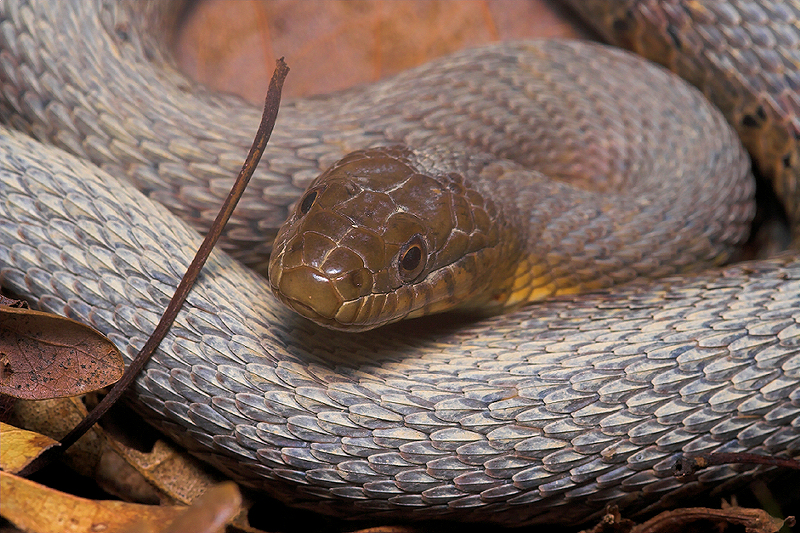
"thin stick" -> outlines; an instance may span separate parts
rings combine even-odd
[[[673,468],[673,472],[676,477],[688,477],[700,470],[711,466],[731,464],[756,464],[774,466],[796,470],[800,469],[800,463],[794,459],[747,453],[721,452],[715,452],[711,453],[688,456],[681,456],[675,464]]]
[[[218,215],[182,279],[153,333],[120,380],[115,384],[111,390],[83,420],[60,441],[60,446],[51,448],[43,453],[18,473],[22,476],[27,476],[37,471],[51,462],[61,453],[74,443],[99,420],[130,386],[165,336],[175,319],[199,274],[243,193],[263,153],[275,125],[279,108],[282,87],[289,69],[282,57],[276,63],[276,67],[270,82],[261,121],[253,143],[240,172]]]

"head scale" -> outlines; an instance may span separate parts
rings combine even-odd
[[[404,318],[442,311],[477,299],[497,271],[491,264],[497,264],[506,251],[499,234],[503,218],[491,201],[466,185],[461,175],[444,171],[442,166],[405,148],[375,148],[352,153],[335,164],[315,180],[300,199],[276,238],[269,269],[271,287],[279,298],[302,315],[324,326],[355,331],[369,329]]]

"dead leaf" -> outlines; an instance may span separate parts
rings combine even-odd
[[[67,449],[61,459],[67,467],[88,478],[94,478],[103,490],[126,501],[151,504],[159,502],[176,503],[174,499],[162,498],[162,494],[148,482],[125,460],[120,458],[115,448],[109,444],[115,441],[101,426],[95,425],[71,447]],[[17,426],[46,435],[55,439],[61,438],[66,434],[87,415],[86,405],[78,398],[72,397],[48,400],[34,401],[20,400],[15,407],[12,418],[13,423]],[[190,500],[177,503],[190,503]]]
[[[219,478],[213,475],[211,470],[200,463],[183,450],[164,440],[157,440],[150,452],[141,452],[127,446],[116,440],[110,439],[109,444],[114,451],[140,473],[147,481],[175,503],[190,504],[218,482]]]
[[[10,423],[18,427],[37,432],[55,439],[60,439],[65,435],[81,420],[86,416],[87,411],[85,406],[79,398],[72,397],[48,400],[32,401],[19,400],[15,406]],[[95,473],[104,445],[105,438],[101,428],[95,425],[91,430],[81,437],[74,446],[67,449],[62,459],[67,466],[87,477],[94,477]]]
[[[45,450],[57,445],[56,441],[42,434],[22,429],[0,422],[0,469],[7,472],[14,473],[18,472]]]
[[[107,339],[90,327],[73,320],[43,312],[0,306],[0,393],[24,399],[43,399],[78,395],[102,388],[119,380],[125,368],[120,351]]]
[[[228,482],[213,487],[191,507],[180,506],[154,506],[115,501],[93,500],[72,496],[6,472],[0,472],[0,491],[3,495],[0,515],[20,529],[38,533],[95,533],[99,531],[173,532],[190,531],[201,533],[213,533],[224,530],[224,525],[240,511],[241,496],[235,484]]]
[[[272,1],[228,2],[217,0],[196,3],[176,35],[176,55],[182,70],[192,78],[215,89],[239,95],[257,105],[261,105],[275,58],[284,56],[293,69],[284,91],[286,98],[326,93],[379,79],[463,48],[500,40],[552,37],[577,37],[581,32],[560,17],[562,13],[554,2],[510,2],[506,0],[469,0],[458,2],[447,0],[372,2],[305,0],[301,2],[276,2]]]
[[[197,499],[187,511],[181,515],[165,529],[163,533],[180,533],[184,532],[211,533],[224,530],[224,526],[240,513],[242,500],[240,491],[235,483],[229,481],[213,486]]]
[[[164,496],[161,492],[154,487],[125,459],[120,456],[108,442],[101,455],[95,474],[95,480],[99,487],[108,493],[118,497],[125,501],[148,504],[175,504],[175,500]],[[106,434],[109,439],[114,439]]]
[[[99,426],[95,426],[65,453],[64,460],[66,464],[86,477],[94,478],[100,487],[124,500],[150,504],[172,505],[176,504],[191,505],[218,482],[219,476],[212,475],[212,470],[192,457],[186,452],[165,441],[156,441],[151,452],[140,452],[123,444]],[[16,407],[13,419],[16,424],[59,438],[86,415],[86,408],[78,398],[63,398],[43,401],[19,401]],[[258,531],[248,525],[247,510],[239,507],[240,511],[235,519],[236,526],[243,531]],[[7,445],[4,428],[2,444]],[[151,527],[140,531],[154,531]]]
[[[220,480],[219,476],[214,476],[211,469],[193,458],[186,452],[163,440],[156,441],[151,452],[141,452],[123,444],[99,426],[95,426],[67,451],[63,459],[68,466],[83,475],[95,479],[100,487],[124,500],[142,503],[182,504],[189,505]],[[86,415],[86,408],[78,398],[64,398],[41,401],[21,401],[17,403],[12,420],[17,425],[46,434],[54,438],[60,438]],[[236,520],[241,530],[253,530],[247,523],[246,509]],[[127,427],[121,420],[121,425]]]
[[[152,524],[162,528],[186,510],[184,506],[151,506],[115,501],[102,501],[90,500],[69,495],[17,476],[4,472],[0,472],[0,491],[3,495],[0,515],[20,529],[40,533],[94,533],[98,531],[118,531],[142,522]]]

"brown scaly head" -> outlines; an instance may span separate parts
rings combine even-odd
[[[507,297],[509,281],[515,268],[521,246],[516,237],[507,238],[506,219],[495,203],[466,183],[462,175],[446,171],[440,153],[433,157],[394,147],[368,149],[350,154],[335,164],[312,183],[279,232],[274,245],[269,270],[271,288],[281,300],[302,315],[326,327],[353,331],[366,330],[403,319],[453,309],[473,309]]]

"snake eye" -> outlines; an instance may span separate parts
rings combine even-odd
[[[310,210],[314,203],[318,195],[317,191],[313,190],[306,193],[299,205],[299,211],[301,215],[305,215]]]
[[[417,278],[424,269],[426,263],[427,255],[426,244],[420,235],[415,235],[404,245],[399,254],[398,265],[398,269],[400,277],[404,282],[410,282]]]

